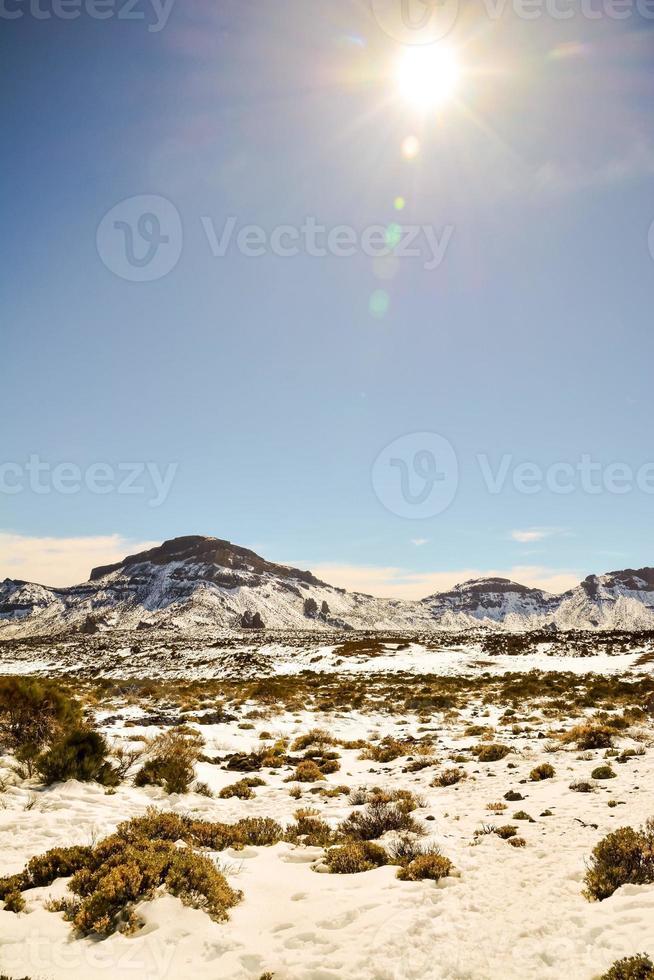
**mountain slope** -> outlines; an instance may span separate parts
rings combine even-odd
[[[187,536],[167,541],[158,547],[129,557],[118,563],[93,569],[88,582],[67,588],[54,588],[8,579],[0,584],[0,637],[34,636],[71,630],[90,632],[114,629],[168,628],[181,630],[258,628],[399,630],[464,629],[482,626],[510,630],[556,627],[563,629],[654,629],[654,568],[630,569],[590,577],[560,597],[501,578],[474,579],[419,601],[381,599],[336,588],[316,578],[311,572],[269,562],[252,551],[213,537]]]

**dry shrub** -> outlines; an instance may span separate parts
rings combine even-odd
[[[575,726],[562,736],[562,741],[567,744],[574,743],[579,750],[589,750],[610,748],[613,744],[613,730],[606,725],[585,722],[585,723]]]
[[[542,763],[534,768],[530,773],[530,781],[541,781],[555,777],[555,769],[550,763]]]
[[[188,792],[195,773],[195,765],[199,758],[203,743],[201,736],[191,730],[191,734],[179,729],[172,729],[162,733],[149,742],[145,751],[147,760],[136,776],[134,782],[136,786],[155,785],[163,787],[167,793],[177,793],[182,794]]]
[[[341,824],[339,830],[343,836],[359,840],[370,840],[379,838],[389,831],[408,831],[418,834],[425,833],[420,826],[401,803],[389,802],[381,800],[373,800],[367,804],[364,810],[352,812]]]
[[[459,768],[448,768],[439,773],[430,784],[431,787],[448,787],[456,784],[466,777],[467,775],[465,771]]]
[[[245,800],[251,799],[255,797],[254,788],[265,785],[264,780],[257,777],[247,777],[223,788],[218,794],[221,799],[237,798]]]
[[[351,874],[360,873],[388,864],[388,856],[384,848],[367,840],[365,841],[350,841],[341,846],[331,848],[326,852],[325,859],[330,872],[334,874]]]
[[[483,743],[476,746],[471,749],[472,754],[476,756],[479,762],[490,762],[502,760],[505,756],[511,752],[511,748],[501,743]]]
[[[654,980],[654,965],[648,955],[644,954],[637,954],[637,955],[623,958],[615,962],[612,966],[599,980]]]
[[[604,837],[593,849],[591,865],[587,870],[584,880],[586,887],[583,894],[589,899],[602,900],[609,897],[620,887],[625,884],[654,884],[654,819],[649,819],[641,830],[635,830],[630,827],[622,827]]]
[[[316,763],[312,760],[302,760],[297,766],[293,774],[286,780],[300,783],[322,781],[326,777]]]
[[[450,875],[453,869],[452,861],[435,851],[431,853],[419,855],[406,865],[398,869],[396,877],[404,881],[416,881],[426,879],[437,881]]]
[[[334,838],[334,833],[328,824],[321,818],[318,810],[311,808],[300,808],[295,813],[295,821],[287,827],[285,839],[293,843],[300,843],[310,846],[326,846],[332,843]]]

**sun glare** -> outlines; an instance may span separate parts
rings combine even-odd
[[[455,95],[461,75],[461,68],[455,51],[450,47],[441,43],[437,43],[426,47],[407,48],[400,58],[397,67],[397,82],[399,93],[406,102],[419,111],[425,111],[442,106],[452,99]]]

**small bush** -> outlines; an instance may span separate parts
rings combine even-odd
[[[503,825],[494,829],[494,833],[502,839],[507,840],[517,835],[517,828],[513,825]]]
[[[326,854],[326,860],[330,873],[337,874],[353,874],[360,873],[388,864],[388,856],[384,848],[369,841],[351,841],[341,846],[330,848]]]
[[[616,774],[610,765],[602,765],[594,769],[591,774],[591,778],[599,780],[604,780],[616,778]]]
[[[288,780],[300,783],[307,782],[315,782],[324,780],[324,774],[318,766],[313,760],[303,760],[297,766],[293,774]]]
[[[388,831],[410,831],[417,834],[424,834],[423,830],[411,815],[401,804],[377,800],[372,800],[364,810],[351,813],[341,824],[339,829],[344,836],[360,840],[370,840],[379,838]]]
[[[526,842],[525,839],[519,836],[515,836],[508,839],[508,844],[516,848],[521,848],[526,846]]]
[[[562,740],[566,743],[575,743],[577,748],[581,750],[589,750],[610,748],[613,744],[613,730],[606,725],[594,724],[589,722],[574,727],[563,736]]]
[[[202,739],[194,734],[189,735],[180,730],[172,729],[162,733],[150,742],[146,750],[147,760],[136,776],[134,782],[136,786],[154,785],[163,787],[168,794],[177,793],[182,794],[188,792],[195,775],[195,764],[199,757],[202,745]]]
[[[479,762],[492,762],[501,760],[512,751],[509,747],[500,743],[483,743],[474,747],[471,751],[477,758]]]
[[[530,773],[530,781],[540,781],[553,778],[555,774],[555,769],[550,763],[542,763],[534,768]]]
[[[593,784],[586,780],[576,780],[569,784],[569,789],[576,792],[585,793],[590,793],[595,792],[595,788]]]
[[[393,761],[399,757],[408,755],[412,750],[414,746],[408,743],[397,740],[390,736],[386,736],[378,745],[369,745],[365,747],[360,756],[361,759],[371,760],[381,763],[385,763]]]
[[[255,796],[254,787],[264,785],[264,781],[256,777],[247,777],[223,788],[218,794],[220,799],[227,799],[235,797],[240,799],[247,800],[251,799]]]
[[[609,897],[620,887],[625,884],[654,884],[654,820],[650,819],[640,831],[629,827],[622,827],[604,837],[594,848],[592,854],[592,862],[586,873],[584,880],[586,887],[584,893],[587,898],[601,900]]]
[[[75,779],[83,782],[96,781],[108,786],[115,786],[119,781],[119,776],[108,761],[109,748],[103,735],[89,728],[76,728],[65,735],[39,756],[36,761],[36,769],[44,783],[48,785],[70,779]]]
[[[304,808],[296,811],[295,816],[295,822],[287,827],[285,839],[294,843],[300,842],[308,846],[327,846],[333,842],[334,834],[331,828],[319,815],[319,811],[309,808]]]
[[[640,954],[630,957],[626,957],[615,962],[612,966],[599,980],[654,980],[654,964],[646,954]]]
[[[313,728],[307,733],[296,738],[290,747],[293,752],[305,751],[312,746],[319,749],[336,744],[336,740],[326,731],[318,728]]]
[[[452,861],[437,852],[418,856],[405,866],[398,869],[396,877],[404,881],[415,881],[427,879],[437,881],[450,875],[453,869]]]
[[[466,777],[466,773],[464,770],[457,768],[448,768],[439,773],[430,784],[431,787],[447,787],[456,784]]]
[[[20,891],[10,891],[5,897],[5,911],[16,913],[23,911],[26,903]]]
[[[0,680],[0,736],[4,742],[14,748],[29,747],[35,753],[44,745],[62,733],[67,728],[80,725],[81,711],[79,705],[63,693],[57,685],[49,681],[25,677],[5,677]]]

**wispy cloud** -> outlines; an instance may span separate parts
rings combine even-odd
[[[415,538],[411,539],[411,543],[416,547],[420,547],[428,543],[430,539],[422,538]]]
[[[416,599],[423,598],[434,593],[449,590],[455,585],[467,580],[485,577],[498,577],[507,578],[526,586],[537,588],[556,594],[566,591],[578,584],[582,576],[574,570],[548,568],[540,566],[519,565],[504,569],[485,569],[467,568],[433,572],[414,572],[391,566],[374,566],[328,563],[312,565],[306,561],[292,564],[310,568],[317,577],[335,586],[384,598]]]
[[[526,529],[515,529],[510,532],[510,537],[515,541],[521,543],[531,543],[541,541],[547,538],[567,533],[565,528],[551,527],[534,527]]]
[[[34,537],[0,531],[0,580],[6,577],[35,582],[46,585],[61,586],[76,584],[87,580],[93,567],[118,562],[128,555],[156,546],[161,542],[134,541],[117,534],[97,536],[61,538],[51,537]]]

